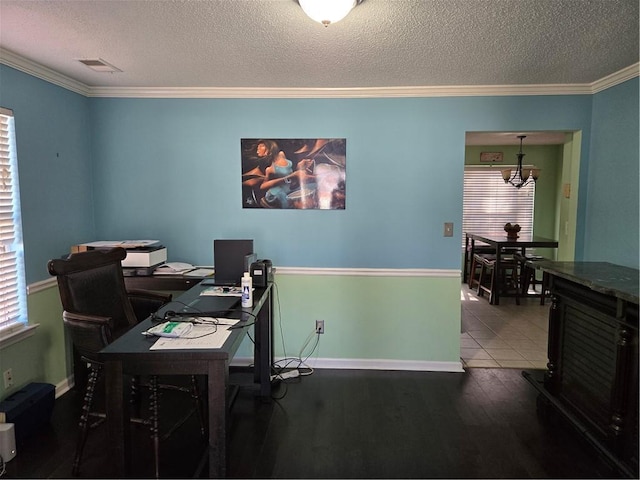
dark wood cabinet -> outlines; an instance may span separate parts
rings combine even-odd
[[[549,316],[548,369],[545,374],[544,387],[556,405],[579,423],[583,433],[619,463],[626,472],[638,477],[638,354],[638,270],[600,262],[547,262],[542,268],[548,276],[552,302]]]

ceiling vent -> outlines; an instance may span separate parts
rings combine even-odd
[[[108,63],[103,60],[98,58],[99,59],[80,59],[79,61],[91,69],[97,72],[108,72],[112,73],[117,72],[121,72],[123,71],[114,66]]]

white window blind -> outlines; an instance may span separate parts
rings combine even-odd
[[[13,331],[17,327],[27,323],[25,276],[19,195],[16,150],[13,111],[0,107],[0,301],[0,338]]]
[[[475,232],[480,233],[494,231],[502,231],[506,223],[519,224],[521,228],[521,234],[532,234],[533,228],[535,189],[535,183],[533,182],[519,189],[505,183],[499,169],[476,167],[466,167],[464,173],[463,215],[462,244],[464,250],[465,240],[464,232]]]

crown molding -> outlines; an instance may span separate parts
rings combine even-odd
[[[439,97],[490,96],[580,95],[594,94],[628,80],[639,76],[639,63],[632,65],[590,84],[502,85],[450,86],[383,87],[367,88],[262,88],[216,87],[153,88],[139,87],[93,87],[89,86],[0,47],[0,63],[87,97],[106,98],[280,98],[402,98]]]
[[[66,89],[84,96],[89,96],[90,91],[90,87],[84,84],[59,73],[53,70],[11,52],[0,47],[0,63],[8,66]]]
[[[594,94],[617,85],[640,75],[640,62],[639,62],[607,76],[591,84],[592,92]]]
[[[550,95],[583,95],[592,93],[590,85],[572,84],[555,84],[553,85],[506,85],[484,86],[436,86],[402,87],[348,88],[246,88],[224,87],[199,88],[195,87],[175,88],[142,88],[100,87],[90,88],[89,97],[149,98],[402,98],[435,97],[486,96],[513,96]]]

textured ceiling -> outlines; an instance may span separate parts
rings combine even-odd
[[[589,84],[638,62],[639,13],[638,0],[364,0],[344,20],[326,28],[306,17],[295,0],[0,0],[0,48],[92,87],[313,88],[352,88],[444,86]],[[77,60],[100,58],[122,70],[118,73],[95,73]]]

